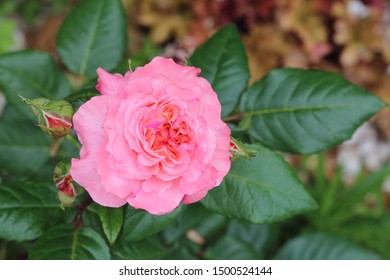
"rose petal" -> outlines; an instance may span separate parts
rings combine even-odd
[[[81,160],[77,159],[72,159],[71,164],[70,173],[73,179],[87,190],[92,199],[99,204],[109,207],[119,207],[125,204],[126,200],[121,198],[106,191],[101,183],[101,179],[96,170],[95,161],[90,157]]]
[[[113,96],[121,94],[126,85],[130,78],[132,73],[129,71],[123,76],[120,74],[111,74],[107,72],[103,69],[98,67],[97,71],[98,75],[98,83],[96,87],[96,88],[102,95],[106,95]]]
[[[225,123],[221,123],[220,129],[218,129],[216,133],[216,137],[219,141],[214,153],[213,158],[209,164],[219,171],[217,179],[215,184],[219,185],[230,169],[231,165],[231,161],[230,159],[232,155],[229,150],[230,144],[230,129]]]
[[[208,191],[203,191],[205,192],[201,192],[191,195],[185,195],[182,201],[185,204],[189,204],[197,202],[204,198],[207,195]]]
[[[174,181],[164,181],[159,179],[155,177],[150,178],[152,179],[147,180],[142,183],[142,190],[146,192],[163,192],[168,188],[172,186],[173,182]]]
[[[73,117],[74,128],[82,145],[80,152],[80,159],[72,159],[70,174],[75,181],[84,187],[95,201],[105,206],[118,207],[126,203],[126,200],[122,199],[115,195],[108,193],[104,188],[101,182],[101,179],[97,171],[96,164],[96,156],[98,148],[101,146],[104,139],[104,132],[101,126],[103,122],[104,114],[101,113],[106,110],[107,96],[98,96],[91,99],[80,107],[76,114]]]
[[[138,208],[146,210],[152,214],[159,215],[163,215],[169,213],[179,206],[180,202],[184,195],[180,188],[176,183],[163,192],[147,192],[141,189],[134,198],[128,198],[128,203],[135,208]]]
[[[191,195],[195,194],[199,192],[203,192],[211,189],[219,184],[216,183],[218,174],[218,172],[215,168],[211,166],[207,166],[206,168],[200,176],[193,182],[189,182],[184,179],[180,182],[180,186],[183,192],[187,195]]]

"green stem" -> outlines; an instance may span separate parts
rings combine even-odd
[[[243,113],[239,113],[235,115],[231,115],[223,118],[224,123],[225,122],[237,120],[240,120],[245,117],[245,114]]]
[[[62,142],[62,139],[60,138],[55,138],[52,143],[50,149],[50,151],[49,152],[51,157],[55,159],[57,156],[61,142]]]
[[[81,148],[81,144],[69,134],[67,135],[66,135],[65,139],[67,140],[71,143],[77,148],[79,149]]]

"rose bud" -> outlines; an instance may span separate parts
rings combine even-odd
[[[75,188],[73,184],[73,180],[69,172],[70,164],[71,163],[65,162],[59,162],[55,167],[53,176],[53,180],[58,190],[58,196],[60,201],[65,204],[70,204],[74,202],[75,201],[76,193]]]
[[[43,98],[29,99],[21,97],[25,103],[31,106],[33,113],[37,116],[38,120],[38,126],[43,130],[48,133],[55,138],[59,138],[67,135],[71,131],[72,127],[72,117],[74,113],[74,109],[70,103],[64,100],[53,100],[53,101]]]
[[[233,161],[238,158],[244,156],[248,158],[252,157],[253,155],[257,153],[257,151],[249,149],[249,148],[245,146],[245,144],[236,139],[232,137],[231,136],[230,145],[230,150],[232,154],[232,159]]]

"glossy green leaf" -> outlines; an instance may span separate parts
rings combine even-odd
[[[270,223],[283,220],[298,214],[313,210],[317,208],[317,204],[307,192],[295,173],[285,160],[276,153],[264,147],[251,145],[247,147],[259,151],[256,155],[249,159],[245,157],[239,158],[235,160],[229,172],[224,179],[221,185],[211,190],[202,202],[206,207],[229,217],[245,220],[254,223]]]
[[[246,117],[245,121],[242,125],[249,129],[250,135],[255,139],[272,148],[294,153],[309,154],[324,150],[348,139],[359,125],[387,105],[384,102],[370,93],[346,80],[337,73],[322,71],[314,71],[299,69],[279,69],[272,71],[244,92],[240,105],[241,111],[245,113]]]
[[[143,239],[147,237],[155,234],[167,227],[175,218],[180,211],[180,208],[176,210],[169,214],[160,216],[153,215],[143,210],[137,210],[131,207],[128,207],[125,213],[122,235],[123,240],[128,242],[133,241],[137,241]]]
[[[251,260],[260,259],[260,255],[256,252],[250,243],[245,242],[234,236],[230,235],[225,235],[209,248],[205,251],[205,259],[224,260]]]
[[[34,260],[107,260],[111,258],[110,255],[109,248],[102,237],[92,229],[88,228],[75,229],[70,225],[61,225],[49,230],[36,241],[29,252],[29,259]]]
[[[49,137],[31,122],[19,121],[2,121],[0,124],[0,168],[9,172],[17,173],[17,174],[37,172],[50,157],[49,151],[51,142]]]
[[[119,233],[122,227],[123,221],[123,208],[112,208],[100,206],[98,208],[98,214],[102,223],[103,230],[110,244],[113,244],[118,236]]]
[[[37,51],[27,50],[29,51],[23,51],[11,53],[0,56],[0,90],[4,92],[8,102],[17,108],[19,112],[33,120],[36,119],[29,106],[23,103],[17,93],[27,98],[31,99],[39,97],[45,97],[51,99],[60,99],[66,96],[71,90],[69,83],[57,66],[52,58],[49,54]]]
[[[108,71],[118,66],[125,53],[126,45],[126,21],[124,11],[122,6],[120,0],[85,0],[78,4],[65,19],[59,31],[57,39],[57,49],[62,60],[69,70],[75,73],[85,74],[91,77],[95,77],[97,68],[101,67]]]
[[[27,182],[19,182],[10,184],[0,184],[0,238],[17,241],[30,240],[37,238],[52,224],[56,222],[60,218],[63,211],[60,208],[60,203],[57,197],[57,191],[53,184],[47,184]]]
[[[207,79],[217,94],[222,106],[222,116],[226,116],[234,110],[243,91],[249,79],[249,72],[247,58],[244,45],[239,32],[234,25],[228,25],[221,29],[194,52],[190,59],[191,64],[201,69],[201,76]]]
[[[276,257],[277,259],[290,260],[374,260],[378,259],[378,256],[347,239],[334,235],[323,233],[314,233],[295,237],[282,247]]]
[[[140,241],[128,242],[123,242],[116,244],[112,250],[114,259],[123,260],[143,260],[156,259],[161,257],[164,253],[164,248],[162,242],[156,237],[150,237]]]
[[[341,224],[333,226],[330,230],[335,233],[344,236],[362,244],[366,247],[374,250],[379,253],[386,259],[390,259],[390,252],[388,249],[388,245],[390,242],[390,218],[387,212],[379,216],[375,215],[375,217],[367,217],[355,214],[356,215],[351,216],[350,220],[345,221]]]

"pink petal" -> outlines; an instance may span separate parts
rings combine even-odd
[[[187,195],[192,195],[201,192],[207,191],[213,188],[218,185],[216,182],[217,180],[218,172],[215,168],[211,166],[207,166],[207,167],[201,175],[193,182],[189,182],[184,179],[180,182],[180,186],[183,192]]]
[[[127,200],[122,199],[117,196],[107,192],[102,185],[100,176],[97,173],[95,163],[92,157],[88,157],[80,160],[78,159],[72,159],[71,164],[70,173],[73,179],[87,190],[92,199],[99,204],[104,206],[113,207],[119,207],[125,204]]]
[[[185,204],[189,204],[197,202],[204,198],[207,194],[209,192],[205,191],[204,192],[200,192],[192,195],[185,195],[182,201]]]
[[[158,193],[159,192],[163,192],[168,188],[172,186],[173,182],[174,181],[164,181],[159,179],[155,177],[150,178],[152,179],[146,180],[142,183],[142,190],[146,192],[154,192]]]
[[[178,207],[184,195],[179,186],[176,184],[162,192],[148,192],[141,190],[137,193],[135,197],[131,197],[127,199],[128,203],[135,208],[143,209],[151,213],[151,214],[160,215],[168,214]]]
[[[98,78],[98,83],[96,87],[96,88],[102,95],[106,95],[113,96],[123,93],[125,87],[129,80],[132,73],[129,71],[123,76],[120,74],[111,74],[107,72],[103,69],[98,67],[97,72],[99,77]]]
[[[232,155],[231,154],[229,149],[230,145],[230,136],[231,132],[229,127],[224,123],[221,122],[220,128],[216,131],[217,145],[213,157],[209,164],[219,171],[217,179],[216,184],[219,185],[230,169],[231,165],[231,161],[230,159]]]
[[[87,190],[91,196],[93,200],[105,206],[116,207],[123,205],[127,201],[107,192],[102,185],[100,176],[97,172],[96,163],[96,156],[98,148],[101,146],[104,139],[104,132],[101,126],[103,121],[104,115],[106,108],[107,100],[107,96],[98,96],[91,99],[80,107],[73,117],[74,128],[82,145],[80,153],[80,159],[72,159],[70,171],[73,179]]]

